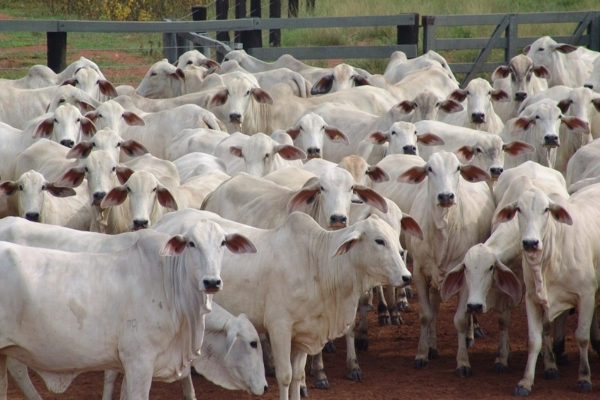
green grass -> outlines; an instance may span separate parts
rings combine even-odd
[[[543,2],[531,0],[471,1],[453,2],[442,0],[317,0],[314,12],[305,9],[305,0],[300,0],[300,17],[323,16],[341,16],[386,15],[404,13],[417,13],[425,15],[478,14],[600,10],[600,0],[547,0]],[[73,61],[83,51],[101,51],[98,62],[101,68],[119,72],[116,83],[134,83],[139,81],[138,74],[125,74],[124,67],[131,65],[150,65],[162,58],[162,35],[73,33],[68,35],[68,62]],[[362,28],[342,28],[282,30],[282,46],[313,46],[380,45],[394,44],[396,39],[396,27],[366,27]],[[16,78],[25,75],[27,67],[36,63],[43,63],[46,55],[31,46],[46,46],[46,36],[42,33],[7,33],[0,33],[0,66],[4,67],[7,62],[18,59],[24,70],[0,69],[0,77]],[[62,19],[78,19],[77,15],[58,13],[51,10],[67,9],[64,4],[93,3],[94,0],[51,0],[43,2],[15,2],[11,0],[0,0],[0,13],[8,14],[13,18]],[[495,26],[438,27],[437,37],[456,38],[488,38],[494,30]],[[519,25],[520,36],[567,35],[573,33],[576,24]],[[364,59],[345,61],[375,73],[381,73],[387,64],[387,59],[375,60]],[[479,53],[478,50],[441,52],[451,62],[473,62]],[[115,52],[122,51],[135,58],[135,60],[122,61],[114,57],[108,57],[104,52]],[[504,56],[502,51],[494,50],[487,61],[502,61]],[[264,16],[268,15],[268,0],[262,0],[262,12]],[[209,7],[208,20],[216,18],[214,4]],[[167,17],[179,18],[189,13],[188,9],[182,7],[180,15],[171,15]],[[312,65],[323,66],[328,62],[324,60],[308,61]],[[287,0],[282,3],[282,16],[287,18]],[[230,18],[234,17],[234,1],[230,1]],[[264,44],[268,41],[266,30],[263,37]],[[11,62],[10,68],[15,68],[15,62]]]

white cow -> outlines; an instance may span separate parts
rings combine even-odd
[[[525,192],[514,202],[503,208],[497,215],[497,222],[510,221],[518,212],[518,222],[523,253],[523,272],[526,289],[526,302],[528,318],[528,358],[524,376],[515,388],[514,396],[528,396],[532,389],[537,358],[542,344],[542,334],[546,335],[547,327],[559,314],[577,306],[579,318],[575,335],[580,351],[579,376],[576,389],[580,392],[589,392],[592,388],[588,355],[588,347],[590,340],[590,329],[595,312],[598,287],[598,273],[600,265],[600,252],[595,242],[600,232],[600,222],[597,211],[597,199],[600,194],[600,185],[592,185],[575,193],[569,200],[561,205],[560,199],[553,199],[543,192],[534,188]],[[557,369],[553,359],[545,367],[548,376],[557,376]]]
[[[135,92],[138,95],[152,99],[160,99],[176,97],[187,93],[185,90],[185,81],[186,77],[182,69],[173,65],[169,63],[167,59],[163,59],[151,66],[138,86]]]
[[[214,68],[218,69],[219,65],[216,61],[209,59],[196,49],[188,51],[184,53],[174,62],[174,66],[184,68],[187,66],[192,65],[199,67],[203,67]]]
[[[226,220],[220,220],[223,226],[239,227],[257,248],[257,254],[251,258],[226,257],[223,263],[222,276],[227,283],[222,294],[217,301],[233,313],[244,312],[260,333],[268,331],[273,349],[280,400],[300,399],[306,354],[318,354],[326,341],[342,335],[354,320],[356,313],[356,305],[361,294],[374,286],[383,283],[401,286],[410,283],[411,276],[400,256],[397,233],[387,224],[374,215],[347,228],[333,232],[324,231],[312,218],[300,213],[292,213],[280,228],[266,231],[242,226]],[[164,226],[154,226],[158,230],[165,232],[178,230],[195,219],[189,214],[198,212],[184,209],[185,215],[171,214],[163,218]],[[279,243],[295,243],[292,247]],[[305,285],[309,281],[316,284]],[[264,286],[270,290],[260,290]]]
[[[167,381],[177,380],[200,351],[204,330],[203,314],[210,310],[210,296],[221,288],[220,268],[225,245],[233,251],[246,252],[256,250],[247,239],[235,234],[227,234],[215,223],[206,220],[170,238],[163,234],[147,234],[128,249],[107,254],[84,254],[26,247],[9,243],[0,243],[0,250],[9,261],[3,264],[3,295],[18,301],[4,312],[1,352],[2,376],[6,376],[6,360],[8,356],[24,362],[40,374],[48,387],[62,392],[79,373],[90,370],[119,369],[127,376],[124,394],[130,399],[148,399],[152,378]],[[117,302],[125,307],[108,309],[102,305],[108,301]],[[6,395],[7,381],[3,379],[0,392]],[[55,315],[50,319],[39,318],[44,315]],[[85,258],[86,268],[80,268]],[[21,323],[14,323],[18,315]],[[136,282],[132,286],[123,282]],[[33,285],[40,290],[30,290]]]
[[[0,182],[0,197],[16,197],[15,201],[17,205],[17,215],[28,220],[45,224],[57,225],[80,230],[88,230],[91,222],[91,213],[87,188],[81,188],[77,192],[70,188],[57,187],[53,182],[49,182],[39,173],[35,171],[29,171],[14,181],[6,181]]]
[[[455,319],[455,325],[463,340],[459,339],[459,351],[457,355],[457,369],[470,370],[465,338],[468,325],[467,313],[484,313],[494,309],[499,315],[500,338],[497,355],[493,368],[496,373],[507,372],[510,349],[508,334],[511,312],[519,303],[523,293],[522,263],[520,237],[518,223],[514,221],[506,224],[494,224],[492,234],[485,243],[476,245],[467,251],[463,260],[446,275],[441,288],[442,301],[446,301],[453,294],[460,290],[458,309]],[[547,194],[552,194],[566,200],[569,196],[565,188],[565,180],[559,172],[530,161],[505,172],[499,179],[494,192],[497,205],[495,215],[507,205],[517,200],[523,192],[535,187]],[[547,351],[545,356],[552,352]]]
[[[338,91],[358,86],[369,85],[368,76],[362,75],[357,69],[347,64],[343,63],[337,65],[324,75],[323,76],[323,71],[315,70],[313,72],[299,71],[308,81],[314,83],[310,92],[313,95],[325,94]]]
[[[131,139],[127,140],[123,139],[117,132],[109,128],[105,128],[96,132],[91,139],[80,142],[67,152],[66,158],[84,158],[88,156],[91,151],[102,150],[109,151],[115,160],[119,162],[121,151],[130,157],[134,157],[143,155],[148,153],[148,150],[142,145],[136,141]]]
[[[572,133],[589,133],[589,126],[579,118],[562,115],[561,111],[553,100],[543,100],[525,108],[520,114],[518,118],[508,121],[500,135],[503,140],[519,139],[535,147],[535,153],[521,155],[505,160],[504,169],[512,168],[528,160],[532,160],[549,167],[554,168],[556,160],[556,147],[560,146],[559,131],[560,123],[564,124]]]
[[[432,133],[425,133],[418,135],[416,125],[406,122],[396,122],[386,132],[378,131],[369,134],[358,146],[358,155],[364,158],[368,164],[375,165],[388,155],[395,154],[402,154],[419,155],[418,151],[417,142],[425,146],[440,146],[445,144],[444,140]]]
[[[306,154],[300,149],[291,145],[285,144],[281,144],[263,133],[258,133],[251,136],[236,132],[219,143],[216,147],[213,155],[226,162],[228,173],[232,176],[242,171],[254,176],[261,177],[281,168],[288,166],[302,166],[301,160],[306,159]]]
[[[415,70],[422,69],[432,66],[443,67],[447,72],[448,76],[456,82],[456,80],[446,60],[439,54],[430,49],[428,52],[418,57],[409,60],[402,51],[397,51],[393,52],[384,73],[386,80],[392,84],[395,84],[399,82],[410,72]]]
[[[327,125],[321,116],[314,113],[310,112],[304,114],[295,122],[294,126],[286,130],[286,133],[290,135],[297,147],[306,153],[309,159],[325,157],[323,152],[325,137],[333,143],[348,145],[348,139],[343,132],[332,126]]]
[[[105,100],[106,98],[117,97],[118,95],[116,90],[112,83],[105,79],[103,75],[96,69],[90,66],[84,66],[77,69],[70,78],[63,81],[60,85],[71,85],[80,89],[95,99],[101,101]]]
[[[201,171],[208,172],[206,171],[219,170],[227,174],[227,168],[224,162],[220,159],[211,155],[199,152],[193,152],[179,158],[173,162],[176,166],[182,183],[191,178],[200,174]]]
[[[494,111],[493,101],[510,101],[510,97],[508,93],[501,89],[494,89],[487,80],[481,78],[477,78],[470,81],[464,89],[458,89],[451,93],[449,97],[450,98],[460,102],[467,100],[467,106],[465,111],[447,117],[444,121],[448,123],[473,129],[484,131],[495,134],[501,132],[504,126],[503,122],[499,115]]]
[[[490,233],[490,224],[494,208],[494,202],[488,186],[483,182],[491,177],[481,168],[471,165],[461,165],[454,153],[440,152],[432,155],[424,166],[411,168],[397,178],[399,182],[410,183],[419,183],[428,178],[427,183],[420,186],[410,213],[423,229],[424,240],[417,240],[411,237],[407,237],[407,248],[414,261],[413,270],[419,295],[421,334],[414,364],[416,369],[423,369],[427,364],[429,359],[437,359],[437,345],[436,322],[440,299],[440,286],[446,274],[463,259],[465,254],[470,247],[487,239]],[[461,375],[468,375],[468,371],[461,370]]]
[[[593,63],[593,69],[591,74],[584,85],[584,87],[588,87],[596,92],[600,92],[600,58],[596,58]]]
[[[417,95],[412,101],[404,100],[399,103],[395,111],[407,114],[407,116],[402,119],[413,123],[424,120],[444,120],[449,118],[449,114],[457,113],[464,110],[463,106],[455,100],[451,99],[445,99],[429,91],[425,91]]]
[[[592,63],[594,58],[598,56],[598,52],[593,52],[582,47],[578,48],[568,44],[558,43],[548,36],[545,36],[538,39],[523,49],[523,53],[529,57],[536,66],[544,66],[549,71],[551,76],[548,79],[548,86],[564,85],[575,88],[583,85],[591,74],[592,70]]]
[[[190,153],[199,152],[211,155],[213,154],[218,144],[230,136],[229,133],[210,129],[199,128],[197,129],[184,129],[170,139],[169,143],[167,143],[164,149],[164,158],[172,161],[176,160]]]
[[[502,89],[511,95],[511,101],[494,103],[494,109],[504,123],[513,118],[518,117],[518,109],[521,103],[529,96],[548,88],[547,78],[550,79],[550,73],[547,68],[541,65],[534,65],[533,60],[522,54],[516,56],[511,59],[508,66],[499,66],[493,73],[491,78],[495,89]]]
[[[597,139],[578,150],[569,161],[567,166],[566,181],[567,186],[570,193],[577,191],[580,188],[596,182],[598,177],[600,177],[600,139]]]
[[[30,67],[26,76],[18,79],[0,79],[0,85],[5,86],[9,86],[22,89],[34,89],[58,85],[59,83],[56,73],[48,67],[44,65],[39,64]]]

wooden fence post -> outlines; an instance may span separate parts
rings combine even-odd
[[[47,32],[47,66],[56,73],[63,71],[67,65],[66,61],[67,45],[67,32]]]
[[[269,18],[281,18],[281,0],[271,0],[269,8]],[[271,29],[269,32],[269,40],[270,46],[275,47],[281,47],[281,29]]]
[[[191,6],[192,13],[192,17],[193,21],[207,21],[207,7],[202,5]],[[208,58],[211,58],[211,53],[210,48],[206,46],[194,45],[194,48],[200,52]],[[200,34],[204,34],[207,32],[197,32]],[[180,67],[185,67],[184,65]]]
[[[248,48],[258,48],[262,47],[262,30],[252,30],[254,31],[249,31],[250,37]],[[261,0],[250,0],[250,18],[261,18],[262,13]]]
[[[422,16],[423,36],[423,54],[427,53],[430,50],[435,50],[436,46],[435,45],[436,38],[435,37],[435,16]]]
[[[596,51],[600,51],[600,12],[596,12],[588,30],[590,37],[590,44],[589,49]]]
[[[163,57],[167,59],[170,63],[174,63],[178,59],[177,52],[177,42],[175,33],[169,33],[165,32],[163,35]]]
[[[509,14],[509,24],[505,32],[505,36],[507,39],[507,46],[505,50],[505,62],[508,64],[512,58],[517,55],[517,47],[516,42],[518,38],[518,29],[517,14]]]
[[[299,0],[289,0],[288,7],[288,18],[293,18],[298,17],[299,4]]]
[[[247,13],[247,9],[246,0],[236,0],[235,9],[235,18],[238,19],[246,18]],[[244,48],[246,47],[245,41],[249,40],[245,36],[246,31],[235,31],[234,38],[235,43],[242,43]]]
[[[229,1],[227,0],[216,0],[216,20],[228,20]],[[223,42],[229,42],[230,40],[229,31],[218,31],[216,35],[216,40]],[[224,56],[217,52],[217,60],[220,64],[224,57]]]
[[[405,15],[414,15],[413,25],[397,25],[397,44],[401,45],[405,44],[412,45],[418,45],[419,31],[419,13]]]

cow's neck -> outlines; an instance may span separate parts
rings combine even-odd
[[[251,95],[244,117],[241,129],[242,132],[248,135],[252,135],[259,132],[266,133],[270,132],[268,129],[267,123],[269,116],[269,105],[257,102]]]

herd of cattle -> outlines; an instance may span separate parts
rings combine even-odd
[[[348,379],[362,380],[355,348],[367,346],[366,315],[374,287],[379,291],[379,323],[399,324],[413,277],[418,295],[421,331],[413,367],[420,369],[437,356],[436,319],[440,302],[459,294],[454,323],[458,333],[457,372],[462,376],[472,375],[467,349],[478,335],[477,313],[499,312],[500,341],[493,367],[498,374],[508,370],[510,313],[525,298],[529,331],[528,362],[513,394],[526,397],[532,390],[537,356],[542,351],[546,378],[555,378],[564,359],[565,322],[570,310],[578,308],[576,338],[580,351],[578,391],[592,390],[587,346],[600,352],[600,333],[596,319],[596,295],[600,280],[600,164],[600,83],[600,54],[542,37],[491,75],[492,83],[478,77],[461,89],[443,57],[433,51],[409,61],[402,52],[393,53],[384,75],[375,75],[343,63],[331,68],[313,68],[287,55],[269,64],[238,50],[228,54],[221,66],[194,50],[186,53],[173,65],[162,59],[151,67],[137,88],[111,85],[92,61],[82,58],[57,75],[44,66],[34,66],[22,80],[0,80],[0,360],[0,399],[6,399],[8,370],[29,400],[41,399],[27,376],[27,367],[37,371],[51,391],[63,392],[81,371],[106,370],[103,400],[110,399],[118,372],[125,373],[122,395],[131,400],[148,398],[151,382],[183,380],[185,399],[195,399],[190,366],[218,385],[262,396],[268,389],[264,371],[276,374],[281,400],[307,395],[305,369],[308,354],[317,389],[329,387],[320,351],[329,341],[346,334]],[[412,274],[407,268],[407,255],[413,259]]]

